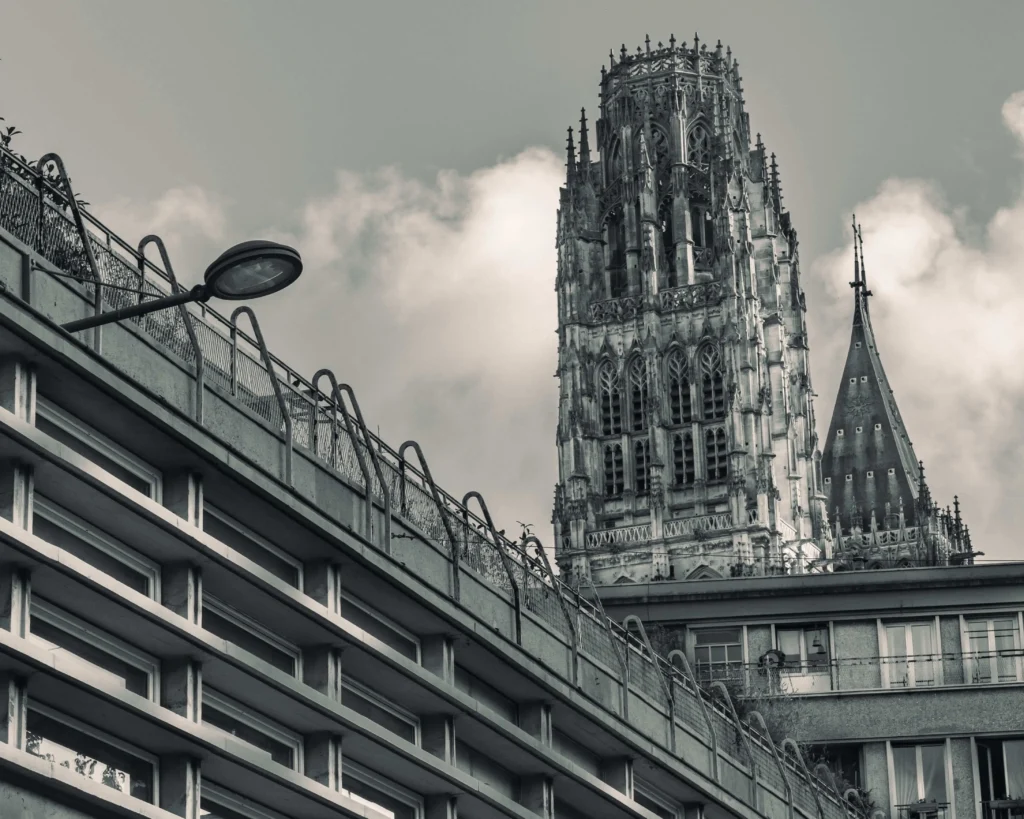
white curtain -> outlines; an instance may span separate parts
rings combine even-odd
[[[1024,740],[1008,740],[1003,742],[1003,751],[1007,788],[1007,797],[1018,799],[1024,799]]]
[[[917,801],[919,797],[918,788],[917,754],[916,745],[892,748],[895,777],[895,790],[896,806],[908,805]]]

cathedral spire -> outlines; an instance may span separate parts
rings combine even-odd
[[[566,165],[567,173],[567,183],[571,183],[575,180],[576,164],[576,155],[574,143],[572,127],[567,129],[568,134],[567,139],[567,161]]]
[[[585,108],[581,108],[580,133],[579,164],[581,174],[585,179],[589,177],[591,162]]]

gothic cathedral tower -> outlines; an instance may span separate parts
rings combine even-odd
[[[809,376],[804,295],[800,287],[797,237],[782,203],[777,167],[758,137],[753,150],[737,62],[720,45],[711,51],[695,37],[692,49],[674,39],[621,55],[602,75],[594,154],[584,112],[580,125],[578,156],[570,128],[566,183],[561,192],[557,231],[560,405],[558,427],[559,477],[553,509],[560,570],[578,582],[589,577],[596,585],[674,577],[679,579],[799,570],[830,547]]]

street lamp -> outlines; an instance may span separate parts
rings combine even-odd
[[[197,285],[190,290],[63,324],[63,329],[72,333],[194,302],[205,302],[212,298],[227,300],[249,300],[278,292],[293,283],[302,272],[302,262],[299,253],[291,247],[264,240],[251,240],[233,246],[218,257],[206,270],[203,284]]]

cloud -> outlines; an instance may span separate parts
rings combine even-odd
[[[873,322],[886,370],[919,457],[923,459],[933,492],[945,504],[958,493],[975,543],[990,558],[1018,558],[1014,545],[1023,519],[1018,499],[1024,491],[1024,475],[1018,465],[1024,455],[1024,289],[1024,190],[1013,203],[999,209],[981,232],[973,231],[964,212],[950,206],[931,182],[890,178],[871,199],[854,207],[863,229]],[[821,306],[811,303],[812,353],[824,406],[819,409],[822,435],[836,394],[848,338],[830,338],[822,328],[849,326],[852,298],[846,285],[852,274],[852,235],[848,245],[815,261],[810,268],[811,276],[827,284],[827,295]],[[1002,107],[1003,122],[1019,141],[1024,159],[1024,91],[1011,96]]]

